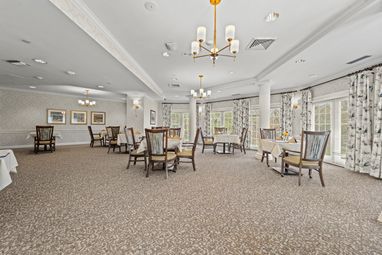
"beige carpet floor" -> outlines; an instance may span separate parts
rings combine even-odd
[[[57,152],[34,155],[30,150],[15,150],[19,165],[17,174],[12,176],[13,184],[0,192],[0,254],[382,254],[382,224],[376,220],[382,209],[382,182],[368,176],[354,173],[341,168],[326,165],[324,175],[327,187],[322,189],[317,173],[310,179],[304,174],[301,188],[297,186],[297,176],[287,176],[282,178],[257,160],[254,153],[229,155],[214,155],[209,151],[197,154],[197,171],[193,172],[190,164],[181,165],[176,173],[170,173],[169,179],[165,180],[165,172],[155,171],[146,179],[141,162],[126,171],[127,154],[107,153],[105,148],[90,148],[86,146],[57,147]]]

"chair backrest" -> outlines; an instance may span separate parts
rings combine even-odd
[[[36,139],[39,141],[52,141],[53,139],[53,134],[54,126],[36,126]]]
[[[167,160],[168,135],[168,129],[145,129],[146,140],[147,144],[147,149],[150,159],[150,161],[153,156],[165,156],[165,160]]]
[[[261,128],[260,131],[260,135],[261,139],[267,139],[276,140],[276,129],[269,129]]]
[[[192,154],[194,155],[197,145],[199,137],[199,135],[201,132],[201,128],[197,128],[197,130],[195,136],[193,145],[192,150]]]
[[[168,129],[171,127],[164,127],[160,126],[154,127],[153,125],[152,129]]]
[[[247,128],[243,128],[242,131],[240,139],[242,145],[246,145],[245,144],[247,137],[248,130]]]
[[[120,134],[120,126],[111,126],[110,129],[111,127],[112,139],[115,140],[119,137],[118,136],[119,132]]]
[[[227,128],[223,127],[215,127],[214,130],[214,134],[226,134],[227,132]]]
[[[324,157],[326,148],[330,134],[330,131],[304,131],[303,129],[301,139],[301,159],[307,161],[322,161]]]
[[[108,138],[112,138],[112,131],[111,126],[107,126],[109,127],[106,127],[106,133]]]
[[[169,137],[180,137],[181,135],[181,128],[170,128],[169,131]]]
[[[92,127],[90,126],[88,126],[89,136],[90,134],[91,139],[93,139],[93,134]]]
[[[134,149],[138,149],[136,148],[138,147],[135,140],[134,130],[132,126],[131,128],[128,128],[126,134],[127,139],[128,143],[128,144],[132,145]]]

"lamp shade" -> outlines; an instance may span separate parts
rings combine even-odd
[[[227,27],[226,25],[225,33],[225,37],[226,41],[230,42],[230,41],[234,40],[235,36],[235,26],[233,25],[228,25]]]
[[[231,42],[230,51],[232,54],[237,54],[239,51],[239,40],[234,40]]]
[[[191,45],[191,51],[192,55],[196,55],[199,54],[199,43],[197,41],[193,41]]]
[[[205,41],[206,39],[206,27],[202,26],[201,26],[197,28],[197,41],[201,43]]]

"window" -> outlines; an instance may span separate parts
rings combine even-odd
[[[227,132],[229,133],[233,133],[233,112],[231,111],[223,111],[219,112],[212,112],[211,115],[211,134],[215,133],[214,132],[215,127],[223,127],[227,128]]]
[[[214,132],[214,128],[217,127],[221,127],[222,125],[222,113],[220,112],[212,112],[211,115],[211,124],[210,122],[211,130],[211,134],[215,133]]]
[[[270,128],[272,128],[276,129],[276,132],[277,136],[281,136],[281,113],[280,109],[271,109],[270,118]]]
[[[248,135],[250,143],[250,148],[253,149],[257,148],[258,147],[259,137],[259,115],[256,114],[255,111],[251,111],[250,116],[250,125]]]
[[[340,100],[341,116],[341,142],[340,140],[341,146],[341,158],[344,159],[346,158],[347,147],[348,131],[348,121],[349,117],[348,108],[348,100],[346,99],[341,101]]]
[[[233,133],[233,112],[231,111],[227,111],[229,112],[224,112],[224,127],[227,128],[227,132],[230,134]]]
[[[189,113],[177,112],[172,112],[171,115],[171,123],[170,127],[173,128],[182,128],[181,133],[185,141],[190,141],[190,124]]]
[[[330,102],[326,102],[321,104],[315,105],[315,116],[314,114],[315,131],[327,131],[332,129],[331,126],[331,104]],[[325,155],[331,155],[331,146],[330,139],[329,139]]]
[[[177,112],[172,112],[171,115],[171,123],[170,127],[173,128],[181,128],[181,113]]]

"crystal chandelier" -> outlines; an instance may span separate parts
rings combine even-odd
[[[89,90],[86,90],[85,95],[86,97],[84,99],[80,99],[78,100],[78,104],[82,106],[94,106],[96,103],[96,101],[92,100],[89,96]]]
[[[212,93],[211,94],[211,90],[207,90],[206,92],[203,88],[202,83],[203,74],[202,76],[201,74],[198,76],[200,80],[200,86],[198,91],[192,90],[190,92],[192,97],[196,99],[202,99],[210,97]]]
[[[214,29],[213,48],[211,49],[206,48],[203,44],[206,40],[206,27],[202,26],[197,28],[197,40],[192,42],[191,47],[191,52],[193,59],[205,57],[210,57],[214,65],[219,56],[228,57],[235,59],[236,55],[239,51],[239,40],[235,40],[235,26],[231,25],[226,26],[225,33],[225,38],[228,44],[219,50],[217,47],[216,36],[216,7],[222,0],[210,0],[210,4],[214,6]],[[225,50],[229,48],[229,54],[221,54],[221,52]],[[198,55],[202,50],[206,50],[206,54]]]

